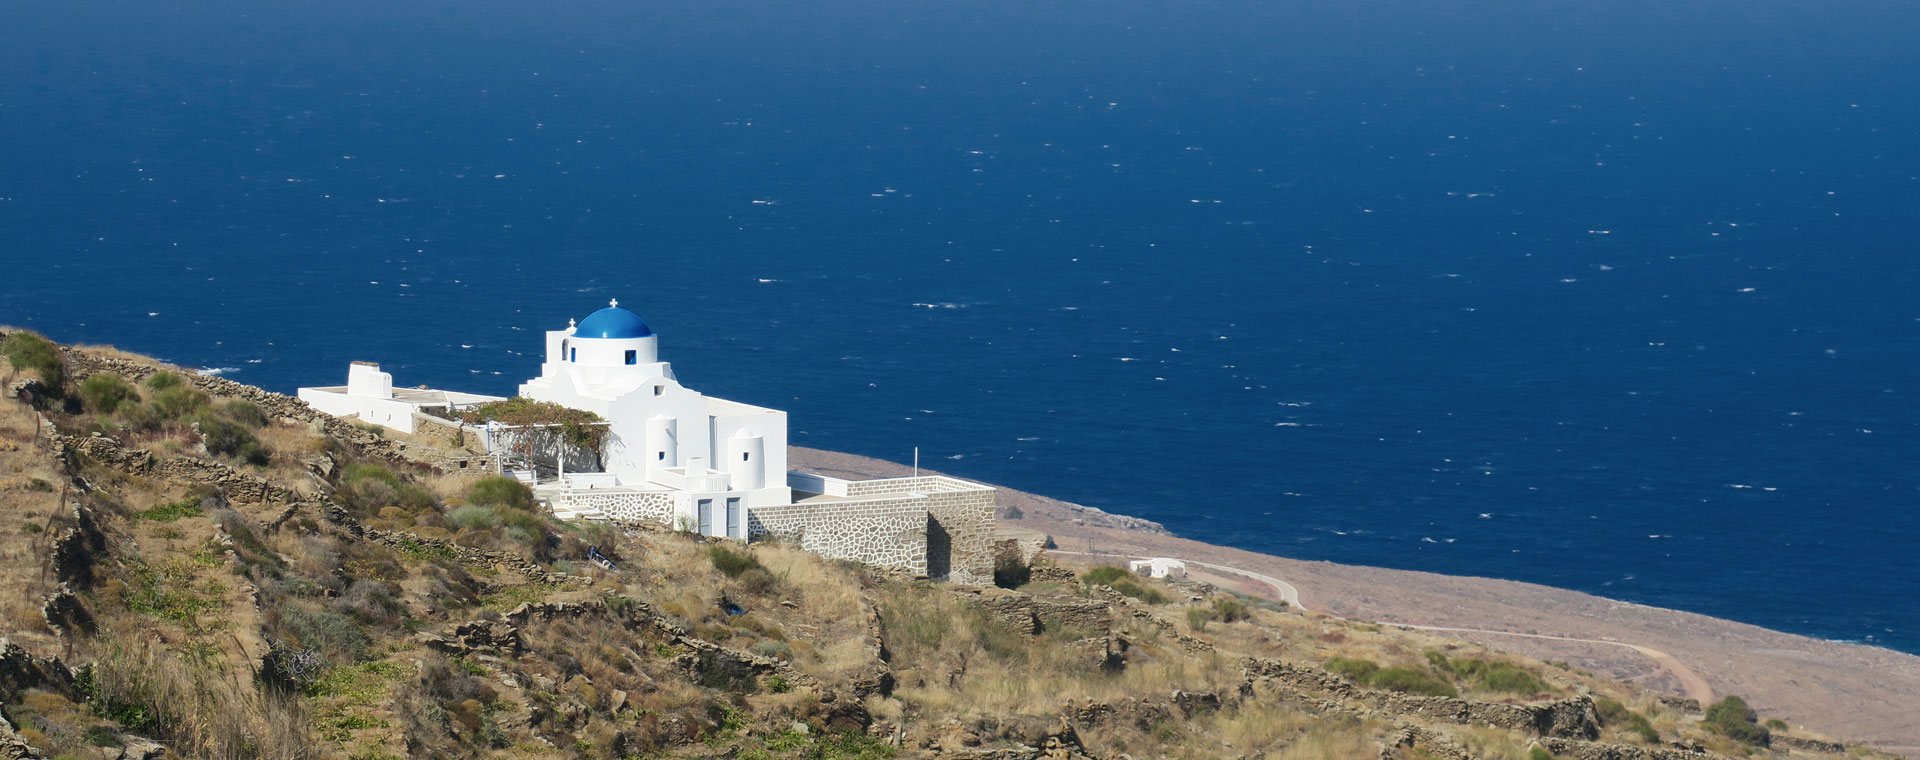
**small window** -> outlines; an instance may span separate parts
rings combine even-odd
[[[665,451],[657,452],[657,460],[664,461],[665,455]]]
[[[625,365],[637,365],[637,350],[629,350],[625,352]]]
[[[750,453],[746,452],[742,452],[742,461],[750,461]]]
[[[655,385],[653,389],[653,395],[657,396],[661,396],[663,394],[664,386]]]
[[[577,348],[572,348],[570,354],[569,361],[577,363]]]

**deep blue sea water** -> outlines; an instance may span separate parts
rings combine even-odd
[[[378,360],[402,382],[502,394],[537,370],[538,335],[615,298],[649,318],[683,381],[715,395],[790,409],[796,443],[904,460],[916,444],[942,470],[1164,522],[1181,535],[1282,555],[1540,582],[1819,636],[1920,651],[1920,514],[1920,264],[1920,48],[1917,4],[1698,0],[1602,3],[1368,0],[881,3],[405,1],[269,3],[4,3],[0,11],[0,319],[68,341],[109,343],[281,391],[342,381],[348,360]]]

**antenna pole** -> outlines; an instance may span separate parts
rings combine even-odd
[[[913,465],[913,477],[917,479],[919,476],[919,447],[915,446],[914,448]]]

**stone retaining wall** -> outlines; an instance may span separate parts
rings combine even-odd
[[[563,497],[564,505],[556,504],[574,509],[591,509],[598,510],[612,520],[630,523],[650,523],[673,527],[675,508],[673,494],[666,492],[598,492],[588,490],[573,492]]]
[[[749,508],[749,536],[795,543],[805,550],[830,559],[845,559],[879,567],[903,570],[921,578],[928,575],[928,510],[916,499],[886,499],[867,501],[826,502]],[[990,582],[991,568],[989,557],[988,576]]]
[[[992,543],[996,519],[995,507],[996,493],[993,489],[930,492],[926,495],[924,507],[929,517],[927,529],[928,573],[931,577],[943,577],[953,582],[974,585],[992,585],[994,568]]]

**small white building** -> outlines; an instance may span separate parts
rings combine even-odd
[[[415,388],[394,388],[392,374],[381,371],[378,364],[354,361],[349,367],[347,386],[300,388],[297,397],[317,410],[338,417],[358,420],[406,433],[414,433],[422,422],[441,422],[444,418],[429,415],[427,410],[440,410],[450,415],[485,403],[504,400],[500,397],[432,389],[422,386]]]
[[[1152,558],[1141,560],[1134,560],[1129,563],[1130,570],[1136,574],[1157,579],[1171,579],[1178,580],[1187,578],[1186,563],[1178,559],[1166,558]]]

